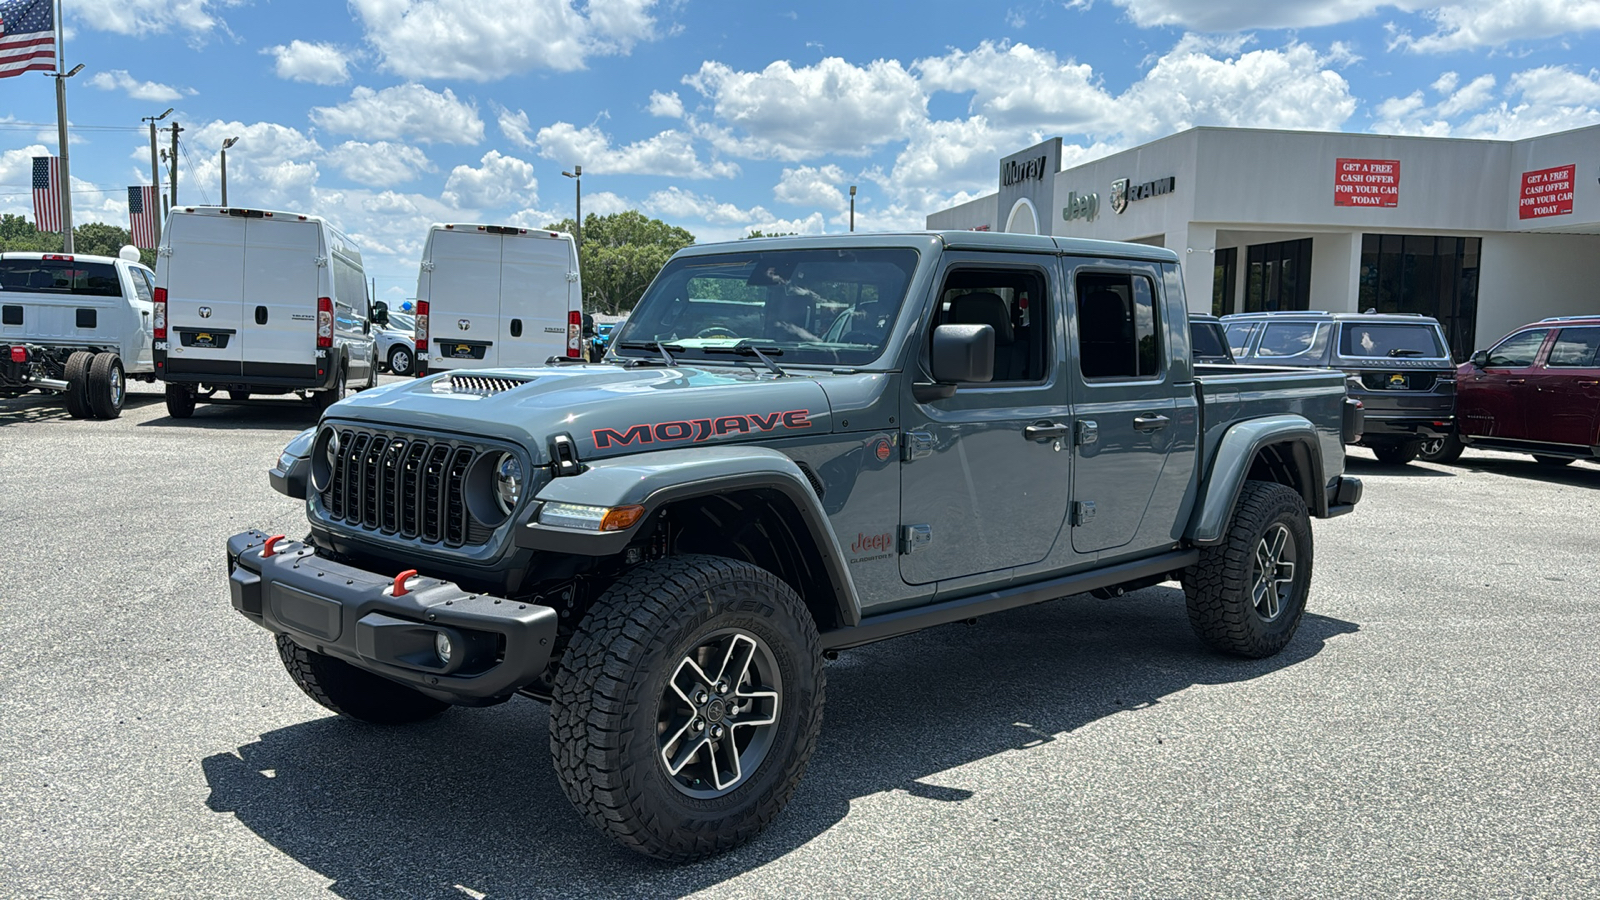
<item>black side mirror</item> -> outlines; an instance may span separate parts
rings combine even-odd
[[[369,317],[371,322],[380,326],[386,326],[389,322],[389,311],[386,303],[380,301],[376,301],[371,304],[370,314]]]
[[[1471,364],[1480,369],[1487,367],[1489,363],[1489,353],[1485,350],[1480,350],[1474,352],[1470,359]]]
[[[948,324],[936,327],[932,339],[931,365],[934,381],[941,384],[986,383],[993,379],[995,336],[993,327],[989,325],[961,324]]]

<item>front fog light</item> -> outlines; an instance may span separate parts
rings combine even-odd
[[[608,508],[551,501],[544,504],[539,513],[539,523],[546,525],[600,532],[621,531],[633,526],[643,515],[645,507],[637,505]]]
[[[501,511],[508,515],[513,511],[519,501],[523,483],[523,477],[520,463],[512,454],[504,453],[495,468],[496,501]]]
[[[435,638],[435,651],[441,663],[446,664],[450,663],[453,648],[448,635],[443,632],[437,632]]]

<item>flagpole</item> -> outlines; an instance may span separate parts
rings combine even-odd
[[[56,0],[55,14],[57,69],[55,76],[58,119],[60,212],[63,231],[63,253],[71,255],[74,251],[74,242],[71,207],[70,173],[66,105],[66,81],[69,76],[65,73],[64,54],[64,34],[62,17],[61,0]]]

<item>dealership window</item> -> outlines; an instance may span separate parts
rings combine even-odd
[[[1364,234],[1363,238],[1359,290],[1359,308],[1388,313],[1418,313],[1436,318],[1444,329],[1455,359],[1465,359],[1471,355],[1475,338],[1481,238],[1419,235]]]
[[[1309,309],[1311,269],[1312,239],[1306,239],[1248,246],[1247,251],[1247,280],[1243,311],[1250,312]]]
[[[1237,247],[1217,248],[1214,258],[1212,314],[1218,316],[1226,315],[1234,311],[1234,292],[1237,276]]]

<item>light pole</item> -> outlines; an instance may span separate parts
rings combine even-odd
[[[221,194],[221,206],[228,207],[227,191],[226,151],[237,143],[239,137],[235,136],[224,140],[220,152]]]
[[[581,258],[582,219],[581,206],[581,181],[582,169],[581,165],[575,165],[572,171],[562,171],[563,176],[575,179],[576,195],[576,215],[574,236],[575,240],[575,249],[580,251],[580,260]]]
[[[156,204],[156,209],[150,211],[154,224],[153,235],[155,244],[159,247],[162,218],[160,212],[161,182],[160,178],[157,141],[157,128],[156,123],[163,120],[173,112],[174,108],[168,108],[164,113],[154,117],[144,117],[140,120],[149,124],[152,174],[152,184],[154,188],[154,195],[151,201]]]
[[[850,207],[849,216],[849,230],[852,234],[854,230],[854,213],[855,199],[857,192],[857,186],[851,185],[849,188]]]
[[[56,79],[56,95],[58,111],[59,175],[60,212],[63,231],[63,254],[74,253],[74,245],[71,206],[71,195],[65,88],[66,80],[78,74],[85,66],[81,63],[65,73],[59,71],[65,62],[58,53],[58,71],[49,75]],[[57,21],[59,31],[59,15]]]

